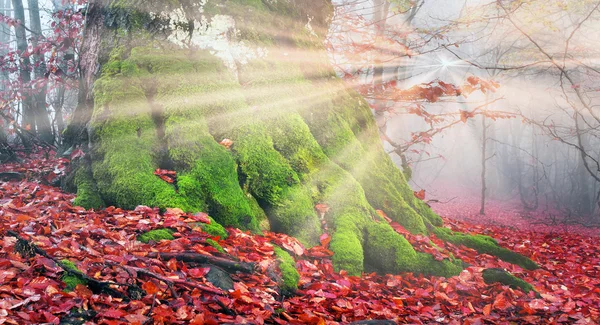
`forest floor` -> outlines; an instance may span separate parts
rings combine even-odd
[[[542,216],[532,218],[517,209],[490,202],[485,219],[479,216],[477,199],[468,197],[442,204],[433,202],[433,208],[444,217],[447,226],[457,231],[489,235],[505,246],[531,258],[542,267],[538,270],[528,271],[488,255],[478,255],[474,250],[442,242],[436,238],[410,235],[397,224],[392,225],[412,242],[417,250],[435,253],[439,259],[452,254],[471,265],[458,276],[450,278],[416,276],[412,274],[388,275],[365,274],[357,278],[333,271],[327,237],[322,235],[322,245],[307,250],[295,239],[281,234],[267,233],[261,236],[230,228],[228,239],[209,236],[199,227],[191,227],[190,221],[208,222],[200,215],[188,215],[174,208],[161,214],[157,209],[139,207],[132,211],[110,208],[99,211],[86,210],[70,205],[74,197],[49,184],[69,167],[67,159],[47,159],[41,154],[17,164],[0,165],[0,172],[17,172],[26,177],[22,180],[0,181],[0,320],[0,324],[80,324],[84,322],[91,324],[341,324],[368,319],[392,320],[398,323],[427,324],[600,324],[600,250],[597,231],[577,226],[541,225]],[[205,279],[210,266],[154,257],[160,252],[179,254],[183,251],[254,263],[254,273],[232,273],[233,290],[220,290]],[[298,290],[295,295],[283,296],[279,291],[274,244],[284,248],[295,258],[300,277]],[[482,279],[482,270],[489,267],[505,269],[531,283],[541,295],[527,294],[500,284],[487,285]],[[86,283],[79,284],[70,292],[65,291],[63,259],[67,259],[90,278]],[[145,244],[135,238],[144,231],[166,227],[175,229],[174,240]],[[208,243],[208,238],[217,241],[227,253],[220,253]],[[444,250],[440,252],[430,244],[430,239]],[[17,239],[14,233],[34,246]]]

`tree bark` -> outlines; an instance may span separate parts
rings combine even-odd
[[[87,125],[90,121],[94,105],[93,100],[93,83],[98,76],[100,71],[100,60],[101,42],[105,29],[104,23],[105,15],[103,11],[108,5],[109,0],[89,0],[86,12],[86,19],[82,45],[80,51],[79,64],[79,82],[78,105],[74,111],[70,122],[63,135],[63,148],[66,149],[72,146],[82,145],[87,148],[88,137]]]
[[[20,22],[19,24],[15,25],[15,35],[21,63],[19,67],[19,73],[21,81],[21,87],[20,92],[24,97],[22,101],[22,123],[23,127],[32,131],[35,132],[35,108],[32,95],[29,93],[24,85],[28,85],[31,81],[31,65],[29,57],[22,55],[28,50],[27,39],[25,24],[25,14],[22,0],[12,0],[14,11],[14,18]]]
[[[4,118],[0,117],[0,154],[5,157],[0,157],[0,162],[6,161],[11,154],[12,153],[8,152],[9,148],[7,133],[9,124]],[[0,23],[0,44],[9,44],[10,38],[10,29],[8,25],[4,23]],[[0,74],[0,93],[2,97],[0,99],[4,100],[6,88],[6,84],[8,81],[8,73],[5,69],[1,69]],[[10,0],[0,1],[0,5],[6,10],[0,10],[0,14],[6,15],[10,17],[11,4]],[[4,57],[7,53],[7,49],[2,48],[0,51],[0,57]]]
[[[482,137],[481,160],[481,169],[482,167],[481,176],[481,196],[480,215],[485,215],[485,211],[486,189],[487,191],[486,182],[486,173],[487,151],[487,129],[486,120],[485,116],[482,116]]]
[[[36,89],[32,89],[34,93],[32,95],[34,111],[35,111],[35,122],[37,134],[41,139],[50,144],[54,143],[54,133],[53,135],[50,119],[46,106],[46,100],[47,86],[45,82],[40,86],[36,85]],[[40,13],[38,0],[28,0],[30,23],[32,45],[34,49],[38,47],[40,38],[43,37],[40,17]],[[34,76],[37,81],[42,81],[45,79],[46,69],[45,58],[41,54],[34,53],[33,57],[34,63]]]

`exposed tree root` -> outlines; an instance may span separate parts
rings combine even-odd
[[[219,267],[227,271],[232,272],[252,273],[256,266],[252,263],[247,263],[219,257],[201,254],[194,252],[186,251],[178,253],[164,252],[150,252],[147,256],[151,258],[158,258],[166,260],[174,259],[188,263],[192,263],[211,264]]]

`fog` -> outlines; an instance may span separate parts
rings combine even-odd
[[[444,97],[435,102],[420,101],[429,114],[444,114],[446,121],[429,125],[422,117],[406,112],[415,102],[391,100],[369,99],[373,106],[386,108],[384,113],[376,112],[381,130],[397,145],[402,144],[402,149],[386,144],[398,166],[402,165],[402,154],[412,169],[411,184],[414,190],[426,189],[427,199],[444,201],[463,196],[481,199],[484,179],[486,201],[496,200],[529,211],[554,214],[588,225],[598,223],[599,128],[598,109],[598,46],[600,26],[597,3],[589,1],[565,1],[557,5],[540,1],[500,6],[494,1],[413,1],[410,10],[398,9],[402,1],[387,2],[382,0],[362,1],[338,0],[332,40],[334,51],[331,59],[337,64],[341,75],[349,72],[360,77],[360,85],[375,87],[397,79],[397,89],[407,89],[413,86],[438,80],[458,85],[464,84],[468,76],[477,76],[485,80],[493,80],[501,86],[494,92],[475,92],[467,97]],[[444,129],[432,136],[430,143],[410,143],[413,133]],[[372,45],[370,49],[357,56],[344,55],[352,42]],[[335,32],[352,19],[366,21],[342,38]],[[469,112],[478,109],[488,112],[454,124],[460,117],[460,111]],[[381,62],[383,73],[378,74],[377,63]],[[378,33],[378,27],[384,26],[385,31]],[[494,113],[504,116],[494,120]]]

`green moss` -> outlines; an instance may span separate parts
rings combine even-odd
[[[257,121],[251,124],[243,126],[233,133],[234,144],[233,148],[240,171],[244,177],[243,181],[249,192],[261,203],[269,217],[272,230],[289,234],[296,237],[304,243],[310,246],[317,243],[320,232],[317,218],[309,189],[301,183],[297,174],[283,156],[273,146],[273,142],[262,124]]]
[[[61,278],[61,280],[66,284],[65,291],[68,292],[73,291],[79,284],[83,285],[87,285],[87,281],[79,276],[69,272],[65,272]],[[61,260],[61,261],[66,270],[81,273],[81,272],[72,261],[65,259]]]
[[[367,226],[372,222],[372,216],[377,215],[368,203],[361,187],[352,176],[338,166],[330,162],[320,167],[314,177],[313,183],[318,191],[317,201],[326,203],[329,207],[329,212],[324,216],[333,233],[330,247],[335,253],[332,259],[336,271],[344,269],[351,275],[360,275],[364,268],[364,261],[363,246],[365,241],[364,234]]]
[[[457,275],[462,271],[462,261],[453,258],[440,261],[436,260],[431,254],[416,252],[410,243],[401,235],[396,232],[387,223],[372,223],[367,228],[367,237],[365,247],[365,254],[367,263],[373,267],[379,272],[386,273],[412,272],[422,274],[449,277]]]
[[[354,226],[350,224],[346,227],[338,227],[331,237],[330,248],[334,253],[332,260],[336,273],[344,269],[349,275],[356,276],[360,276],[364,268],[364,253],[360,238],[353,230],[356,230]]]
[[[188,207],[188,211],[192,212],[204,211],[208,211],[207,198],[206,194],[203,192],[202,188],[198,185],[198,181],[191,175],[187,173],[181,173],[177,176],[177,180],[178,192],[179,196],[186,199],[186,204]]]
[[[170,157],[180,172],[181,178],[185,180],[180,193],[184,195],[192,202],[199,202],[208,207],[208,212],[221,224],[257,230],[258,226],[256,218],[256,212],[251,209],[249,200],[240,187],[237,175],[237,166],[230,152],[215,142],[208,132],[207,126],[199,116],[191,116],[187,119],[180,115],[172,115],[167,119],[166,128],[166,135]]]
[[[210,218],[211,221],[210,224],[202,223],[195,223],[194,226],[196,226],[201,227],[203,231],[210,235],[214,237],[218,237],[221,239],[226,239],[228,238],[228,234],[225,228],[214,220],[215,219]]]
[[[345,270],[352,275],[360,275],[364,266],[362,246],[363,240],[362,233],[366,224],[375,213],[365,198],[365,194],[359,184],[346,172],[327,158],[311,134],[309,129],[299,115],[289,112],[284,115],[275,115],[268,121],[269,129],[275,148],[285,157],[292,167],[307,186],[306,193],[311,193],[313,204],[318,202],[327,204],[329,208],[326,218],[329,228],[333,230],[331,248],[335,253],[332,259],[336,271]],[[314,229],[319,229],[318,219],[312,217],[310,226]]]
[[[530,259],[524,256],[498,245],[497,241],[488,236],[480,235],[471,235],[455,232],[447,228],[438,227],[434,229],[435,235],[442,240],[458,245],[462,245],[474,249],[479,253],[493,255],[507,262],[515,264],[529,270],[534,270],[540,267]]]
[[[285,214],[305,215],[310,211],[310,217],[305,220],[303,227],[307,232],[314,228],[313,234],[318,234],[320,227],[313,208],[315,203],[325,203],[331,207],[327,217],[328,223],[334,230],[331,246],[335,253],[333,260],[336,270],[344,269],[357,276],[363,269],[362,244],[363,239],[361,233],[365,224],[375,213],[366,200],[362,189],[350,175],[329,161],[301,116],[297,114],[309,99],[296,95],[300,93],[306,93],[306,82],[303,77],[302,72],[297,65],[263,61],[255,61],[241,70],[240,77],[242,84],[249,85],[247,98],[250,105],[255,106],[267,115],[264,120],[275,149],[285,158],[305,186],[305,188],[293,191],[296,212],[285,211]],[[281,98],[286,98],[285,109],[272,104]],[[299,211],[297,207],[302,207],[305,212]],[[312,202],[306,198],[312,195]],[[355,230],[345,230],[353,227]],[[351,247],[347,249],[346,242]],[[276,229],[274,222],[272,227]]]
[[[195,165],[188,175],[192,177],[197,181],[197,185],[202,189],[206,196],[209,209],[209,214],[215,218],[220,224],[258,231],[259,229],[258,222],[252,210],[248,199],[240,187],[237,175],[237,167],[233,158],[226,150],[215,142],[206,148],[198,159]]]
[[[375,180],[383,175],[397,191],[391,193],[389,188],[385,191],[387,197],[399,194],[402,200],[408,204],[418,215],[427,220],[423,220],[425,225],[430,223],[436,226],[444,225],[442,219],[436,214],[421,200],[414,197],[413,192],[407,182],[407,178],[404,174],[392,161],[390,157],[383,149],[377,125],[372,117],[371,109],[365,100],[353,90],[348,90],[341,85],[333,86],[334,90],[334,109],[348,125],[358,140],[369,154],[373,162],[366,170],[377,170],[375,177],[367,175],[367,179]],[[331,84],[342,83],[339,79],[331,82]],[[360,184],[365,184],[362,180]],[[373,183],[377,184],[377,180]]]
[[[269,202],[278,202],[282,200],[285,190],[299,183],[298,177],[281,154],[274,150],[272,140],[268,137],[265,129],[259,123],[254,123],[253,125],[249,125],[238,131],[235,137],[233,149],[240,168],[245,177],[244,181],[248,186],[249,191],[254,194],[256,198]]]
[[[248,84],[245,94],[247,102],[253,109],[248,108],[241,113],[237,113],[244,122],[229,133],[234,141],[233,151],[239,164],[244,184],[265,210],[271,222],[272,231],[284,232],[297,237],[304,245],[311,246],[317,244],[320,231],[319,221],[314,208],[315,203],[307,176],[316,168],[316,159],[325,158],[300,117],[280,107],[273,107],[272,103],[278,100],[276,96],[283,95],[276,92],[266,91],[265,86],[269,89],[287,89],[288,84],[296,81],[292,75],[275,73],[271,75],[271,70],[261,61],[257,61],[243,68],[240,78],[243,84]],[[224,121],[230,128],[232,121]],[[276,87],[271,86],[276,82],[282,82]],[[288,98],[297,98],[288,94]]]
[[[254,216],[255,214],[260,230],[263,231],[271,231],[271,224],[269,219],[267,215],[258,202],[251,193],[245,193],[249,201],[250,208]]]
[[[104,207],[105,205],[99,193],[92,175],[90,166],[84,161],[83,164],[77,168],[75,179],[75,183],[77,187],[77,196],[73,202],[73,206],[80,206],[89,209],[99,209]]]
[[[437,260],[430,254],[419,252],[417,252],[418,267],[415,272],[420,274],[429,275],[448,277],[459,275],[463,269],[463,262],[459,259],[451,257],[450,259],[444,259],[440,261]]]
[[[482,273],[484,281],[488,284],[495,283],[500,283],[509,286],[514,289],[520,289],[526,293],[532,291],[536,292],[532,285],[521,279],[504,270],[496,268],[491,268],[489,269],[485,269]]]
[[[427,230],[423,218],[407,202],[404,194],[398,191],[398,187],[390,177],[391,174],[384,173],[380,165],[379,156],[376,148],[381,147],[381,142],[375,145],[379,147],[364,147],[357,139],[350,124],[346,120],[346,116],[338,113],[333,103],[326,102],[330,109],[323,109],[323,103],[313,109],[303,112],[305,119],[308,123],[311,131],[328,157],[350,173],[360,183],[364,190],[368,201],[373,207],[385,211],[388,216],[411,232],[425,234]],[[394,181],[406,183],[405,179],[401,178]],[[410,203],[414,198],[410,191]],[[332,97],[337,96],[336,92],[332,93]]]
[[[143,81],[136,76],[131,76],[132,73],[119,70],[104,74],[94,85],[95,106],[91,123],[91,133],[94,144],[92,148],[93,153],[92,172],[100,193],[106,204],[132,209],[139,205],[156,206],[161,208],[178,207],[188,211],[198,207],[188,205],[186,201],[176,193],[174,186],[163,181],[152,173],[158,166],[155,160],[154,148],[158,141],[149,103],[145,93]],[[116,66],[127,66],[131,61],[111,61]]]
[[[208,239],[206,240],[207,244],[208,244],[213,247],[219,252],[223,254],[226,254],[225,250],[222,247],[219,243],[212,239]]]
[[[308,178],[316,172],[320,166],[328,163],[328,159],[313,136],[308,126],[298,114],[288,112],[286,115],[276,115],[268,120],[269,131],[274,143],[274,147],[285,157],[302,180]]]
[[[365,256],[369,264],[376,267],[382,273],[415,272],[418,268],[417,261],[417,254],[410,243],[402,236],[397,233],[387,223],[371,223],[367,228],[367,239],[365,247]]]
[[[282,282],[281,288],[284,294],[289,293],[294,293],[298,288],[298,283],[300,276],[296,268],[296,264],[293,258],[284,250],[276,246],[275,245],[274,250],[276,255],[279,262],[279,267],[281,271],[282,277]]]
[[[149,243],[150,241],[157,242],[158,242],[162,240],[172,240],[174,239],[173,235],[174,231],[170,229],[154,229],[156,230],[151,230],[142,234],[137,237],[138,240],[144,243]]]
[[[76,267],[75,263],[67,259],[66,259],[61,260],[61,261],[66,270],[74,271],[78,272],[82,272]]]
[[[141,50],[134,57],[138,64],[148,66],[148,71],[160,75],[161,80],[155,102],[164,108],[165,120],[165,139],[169,157],[185,182],[180,193],[186,198],[189,206],[194,202],[202,202],[201,206],[192,206],[195,210],[203,206],[207,207],[209,214],[222,224],[259,231],[259,223],[257,217],[262,215],[240,186],[237,171],[237,165],[231,152],[217,143],[209,131],[207,116],[221,112],[232,110],[243,105],[242,97],[236,95],[235,89],[240,87],[233,78],[215,58],[208,58],[203,54],[195,58],[182,57],[177,55],[169,56]]]

